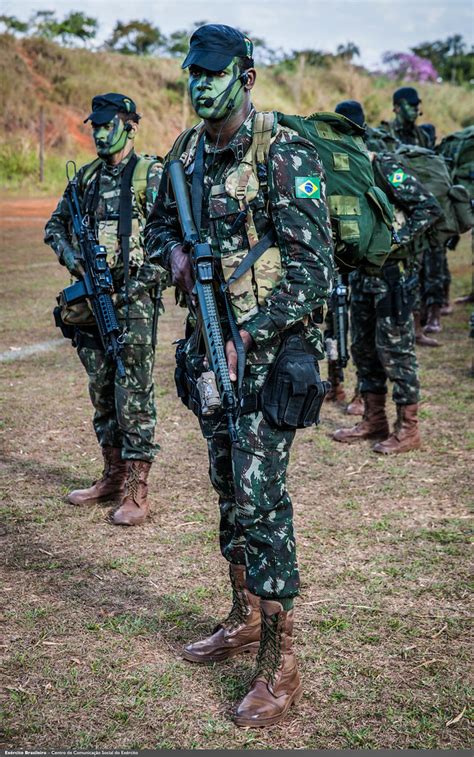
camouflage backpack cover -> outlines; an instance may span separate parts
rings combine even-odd
[[[447,163],[452,179],[455,184],[462,184],[469,192],[472,201],[474,198],[474,125],[471,125],[444,138],[436,149],[437,153],[443,156]]]
[[[469,194],[465,187],[460,184],[453,184],[446,162],[442,156],[429,149],[411,145],[401,145],[394,154],[398,157],[401,166],[414,175],[437,199],[443,211],[443,216],[435,225],[436,232],[446,239],[469,230],[472,226],[472,217]]]

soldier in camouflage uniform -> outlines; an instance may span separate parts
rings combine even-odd
[[[123,357],[126,373],[125,379],[119,380],[111,357],[105,356],[93,316],[86,302],[68,316],[75,325],[75,341],[80,359],[89,377],[89,392],[95,411],[93,424],[103,454],[104,466],[102,477],[89,488],[71,492],[67,497],[72,504],[81,505],[111,501],[118,505],[110,514],[111,522],[117,525],[135,525],[143,523],[149,511],[147,478],[158,447],[154,440],[156,413],[154,398],[153,374],[157,320],[160,303],[160,282],[164,273],[156,263],[151,263],[144,252],[142,236],[146,218],[155,200],[162,172],[161,159],[135,155],[133,145],[140,117],[132,99],[116,92],[93,97],[90,119],[98,158],[78,171],[79,197],[83,212],[95,223],[99,243],[105,245],[115,292],[113,296],[119,321],[125,331]],[[83,272],[74,244],[69,210],[64,195],[45,227],[45,242],[53,248],[61,264],[66,266],[72,275],[80,278]],[[129,262],[125,265],[121,239],[117,236],[121,208],[121,190],[125,175],[128,180],[132,197],[131,234],[128,238]]]
[[[322,165],[314,146],[289,129],[276,126],[266,170],[257,173],[250,157],[256,114],[249,95],[256,76],[252,58],[252,43],[234,28],[208,24],[192,34],[190,50],[182,66],[189,69],[189,96],[201,123],[180,137],[171,153],[181,157],[190,186],[198,162],[204,160],[201,236],[213,246],[218,278],[227,279],[257,240],[273,230],[276,239],[249,272],[230,287],[231,307],[247,352],[243,394],[253,396],[261,389],[286,331],[297,324],[303,327],[308,349],[323,358],[322,336],[313,316],[328,296],[333,270],[332,239]],[[201,426],[208,445],[211,481],[219,496],[221,552],[230,565],[233,600],[231,612],[209,637],[185,647],[185,659],[200,663],[223,660],[240,653],[258,649],[256,674],[247,694],[234,713],[235,723],[244,726],[263,726],[278,722],[301,696],[301,684],[292,648],[293,600],[300,590],[291,502],[286,485],[286,474],[294,432],[271,427],[258,409],[241,414],[236,423],[238,439],[232,446],[225,422],[201,419]],[[172,273],[174,283],[191,293],[193,285],[189,258],[182,248],[182,235],[169,185],[166,162],[160,191],[145,232],[148,253]],[[202,349],[197,329],[184,345],[189,373],[203,371]],[[231,379],[236,380],[236,355],[232,340],[226,349]],[[224,304],[217,300],[224,324],[226,319]]]
[[[415,177],[406,173],[391,153],[371,154],[376,184],[387,194],[396,211],[396,229],[399,239],[382,269],[363,268],[351,273],[351,352],[357,371],[359,387],[364,401],[364,413],[362,421],[351,428],[338,428],[333,437],[336,441],[350,443],[365,439],[381,438],[372,449],[376,452],[386,454],[402,453],[418,448],[421,444],[418,423],[419,381],[415,349],[415,338],[412,305],[413,289],[417,286],[416,262],[408,257],[413,239],[422,234],[441,216],[441,209],[436,200]],[[390,435],[385,408],[387,377],[393,382],[393,399],[397,407],[397,419],[394,430]],[[343,102],[335,110],[344,114]]]
[[[417,339],[417,345],[434,347],[439,345],[438,341],[426,335],[441,332],[440,316],[445,296],[445,287],[447,276],[445,271],[446,261],[446,252],[444,242],[440,240],[434,228],[417,241],[417,246],[421,249],[420,258],[421,262],[420,277],[420,298],[416,306],[415,315]],[[402,144],[414,145],[433,150],[433,134],[426,129],[416,124],[421,102],[416,89],[412,87],[401,87],[394,92],[393,99],[395,118],[389,122],[385,121],[381,122],[381,129],[391,136],[398,139]],[[423,331],[421,327],[421,317],[419,309],[421,302],[426,310],[426,324]]]

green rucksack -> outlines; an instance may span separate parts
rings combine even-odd
[[[316,146],[325,170],[327,183],[327,196],[335,243],[335,258],[340,271],[345,272],[366,264],[380,268],[390,254],[392,239],[393,208],[384,192],[376,185],[371,161],[363,139],[364,129],[342,115],[330,112],[317,112],[307,117],[275,113],[277,123],[293,130]],[[254,134],[259,127],[257,113]]]
[[[446,239],[469,230],[472,226],[472,217],[469,194],[464,186],[453,183],[444,158],[429,149],[411,145],[403,145],[396,150],[395,154],[398,158],[402,167],[414,175],[435,196],[443,211],[443,216],[435,225],[436,233]]]
[[[146,195],[149,171],[156,161],[162,159],[157,156],[153,156],[146,154],[140,154],[132,175],[132,185],[134,193],[143,215],[147,216],[146,207]],[[96,158],[87,166],[81,178],[81,191],[83,191],[92,177],[94,176],[102,162],[101,158]],[[151,198],[152,202],[155,199]]]
[[[469,192],[471,199],[474,199],[474,125],[471,125],[444,138],[441,143],[437,146],[436,151],[445,158],[454,184],[462,184]]]

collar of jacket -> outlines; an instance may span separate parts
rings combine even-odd
[[[226,146],[216,149],[214,143],[210,142],[206,134],[205,150],[209,153],[213,153],[220,154],[230,150],[234,153],[236,160],[241,161],[249,149],[252,142],[253,126],[254,117],[256,112],[253,106],[250,112],[244,121],[234,134],[229,142]]]
[[[121,174],[127,165],[134,154],[134,149],[132,149],[123,159],[121,162],[113,166],[109,166],[105,161],[102,161],[102,170],[112,176],[117,176]]]

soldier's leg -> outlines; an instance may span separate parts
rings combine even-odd
[[[396,316],[381,317],[377,319],[376,343],[380,360],[383,365],[388,376],[393,383],[393,399],[397,407],[397,420],[393,433],[384,441],[376,444],[373,448],[375,452],[386,454],[406,452],[420,447],[421,443],[417,414],[420,388],[418,370],[415,349],[415,329],[412,314],[408,312],[403,323],[398,323]]]
[[[386,384],[387,376],[377,354],[375,335],[376,324],[375,301],[375,294],[384,284],[381,280],[357,272],[351,276],[351,352],[358,376],[358,385],[364,401],[364,412],[362,421],[352,427],[337,429],[333,436],[334,441],[350,443],[369,438],[388,436],[388,425],[385,413]]]
[[[425,331],[428,333],[437,333],[441,331],[440,316],[440,312],[443,302],[443,280],[444,258],[444,246],[434,233],[429,236],[429,250],[426,250],[424,257],[424,302],[427,312]]]
[[[131,343],[125,345],[122,357],[125,367],[125,379],[115,378],[115,405],[117,419],[122,436],[122,458],[128,461],[128,475],[124,497],[119,508],[110,514],[111,521],[116,525],[138,525],[143,523],[149,512],[148,491],[148,477],[151,465],[159,448],[154,440],[156,421],[156,410],[154,396],[153,369],[154,365],[154,348],[152,344],[137,344]]]
[[[449,268],[448,255],[448,250],[446,246],[444,249],[443,281],[443,304],[440,312],[442,316],[443,315],[449,315],[453,313],[453,308],[450,302],[450,296],[451,276]]]
[[[72,491],[68,496],[68,500],[73,504],[78,505],[93,504],[99,502],[120,500],[123,495],[126,475],[126,465],[121,458],[122,436],[116,416],[114,398],[114,379],[115,369],[111,360],[107,358],[102,350],[83,345],[78,348],[79,356],[87,372],[89,380],[89,394],[95,410],[93,423],[97,438],[101,447],[104,460],[104,467],[102,475],[91,487]]]

